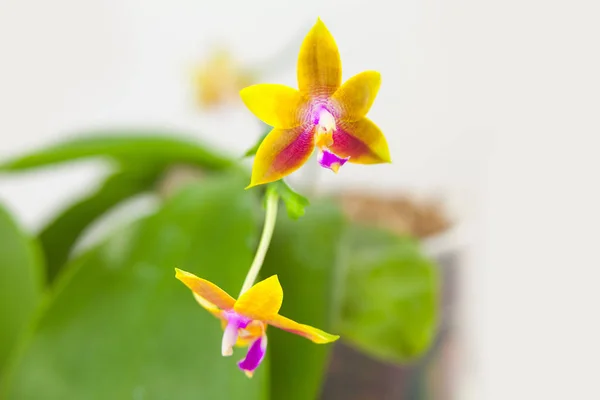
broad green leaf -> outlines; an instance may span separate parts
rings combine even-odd
[[[408,237],[399,237],[393,234],[373,228],[352,226],[346,237],[346,259],[347,277],[345,284],[345,293],[340,325],[343,339],[371,356],[390,362],[404,363],[415,359],[428,350],[435,336],[438,319],[439,280],[436,265],[423,254],[416,240]]]
[[[237,368],[236,361],[244,356],[245,350],[237,350],[232,358],[221,357],[221,323],[196,303],[190,291],[174,277],[174,266],[186,270],[208,279],[234,295],[239,290],[251,261],[258,234],[255,217],[258,201],[250,192],[242,190],[246,178],[217,176],[186,188],[166,202],[162,210],[127,231],[115,233],[107,243],[77,259],[59,281],[56,294],[40,319],[32,339],[15,366],[9,382],[7,399],[161,399],[242,399],[255,400],[267,398],[268,370],[264,364],[250,380]]]
[[[160,168],[146,168],[144,169],[130,169],[118,172],[109,177],[98,190],[67,208],[45,227],[38,236],[45,256],[46,264],[46,274],[48,282],[52,283],[66,261],[73,247],[82,232],[96,220],[119,203],[135,195],[139,194],[152,188],[160,173]]]
[[[0,205],[0,377],[4,371],[6,362],[14,350],[20,338],[24,333],[37,306],[41,296],[42,280],[42,268],[38,250],[27,236],[20,231],[8,213]]]
[[[271,190],[275,190],[280,196],[286,207],[288,216],[292,219],[297,219],[304,215],[305,209],[309,204],[308,199],[294,191],[283,179],[270,183],[267,185]]]
[[[264,265],[263,276],[278,275],[284,291],[284,298],[281,314],[298,322],[311,325],[334,334],[340,333],[332,330],[339,303],[339,255],[340,238],[344,230],[345,221],[339,209],[331,203],[321,201],[311,205],[311,212],[301,219],[293,221],[285,217],[280,213],[273,239]],[[328,355],[334,344],[315,344],[304,338],[278,329],[269,329],[269,355],[271,363],[271,399],[302,400],[312,400],[318,398],[328,360]]]
[[[232,165],[232,161],[194,141],[177,137],[174,133],[149,131],[110,131],[106,132],[92,132],[78,137],[9,161],[0,165],[0,171],[18,171],[47,166],[92,157],[106,157],[129,165],[140,163],[164,164],[169,163],[183,163],[196,165],[211,169],[223,169]]]

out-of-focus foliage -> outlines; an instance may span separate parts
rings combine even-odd
[[[307,215],[297,221],[286,219],[284,215],[280,216],[265,264],[263,272],[264,276],[278,274],[285,294],[281,313],[297,321],[318,327],[328,332],[332,330],[339,299],[340,267],[339,240],[345,228],[345,220],[338,207],[331,203],[320,201],[311,206]],[[271,370],[271,398],[291,400],[316,399],[319,394],[330,351],[332,347],[328,345],[316,345],[301,337],[273,329],[269,331]]]
[[[97,191],[79,200],[65,209],[41,231],[39,237],[46,259],[47,279],[52,282],[64,264],[73,246],[84,230],[95,221],[115,206],[125,200],[140,193],[153,189],[157,181],[168,168],[175,164],[188,164],[210,170],[221,170],[232,166],[231,160],[193,141],[179,138],[173,134],[163,135],[150,131],[112,131],[105,133],[91,133],[80,138],[65,141],[50,147],[7,162],[0,165],[0,171],[19,171],[45,167],[86,158],[104,158],[115,161],[122,169],[108,178]]]
[[[162,164],[177,163],[199,165],[209,169],[222,169],[232,166],[231,160],[204,146],[194,141],[179,138],[171,132],[145,131],[121,131],[113,130],[105,132],[93,132],[58,144],[43,150],[0,164],[0,171],[18,171],[91,157],[102,157],[112,159],[118,162],[128,164],[150,163],[155,167]]]
[[[131,228],[116,234],[105,244],[75,260],[60,281],[52,299],[36,326],[34,333],[10,378],[8,385],[10,399],[46,399],[91,399],[146,398],[208,399],[229,398],[262,399],[267,397],[264,381],[269,370],[259,370],[251,381],[238,371],[232,360],[221,357],[220,350],[221,327],[218,321],[196,304],[192,296],[174,277],[174,267],[180,267],[217,282],[225,289],[234,293],[245,276],[247,265],[251,262],[257,234],[255,212],[257,199],[251,193],[240,190],[244,177],[219,176],[186,189],[165,204],[161,211]]]
[[[40,296],[40,262],[31,241],[17,230],[6,214],[0,211],[0,324],[0,377],[0,398],[15,399],[60,399],[73,398],[282,399],[317,399],[331,346],[311,344],[308,340],[270,328],[267,361],[250,381],[240,372],[232,359],[220,357],[221,328],[219,322],[197,305],[189,292],[174,277],[174,266],[215,282],[235,296],[239,290],[256,248],[263,212],[260,199],[265,190],[276,190],[287,208],[287,216],[281,211],[262,275],[278,274],[285,291],[282,314],[337,334],[374,357],[399,362],[411,360],[423,353],[430,344],[436,329],[438,284],[434,266],[423,254],[414,240],[367,228],[348,226],[338,205],[318,200],[308,208],[308,201],[281,181],[245,192],[249,176],[236,163],[198,143],[156,132],[112,132],[108,135],[93,135],[59,144],[0,165],[0,173],[9,173],[92,157],[113,160],[115,169],[95,192],[64,209],[39,235],[46,261],[48,301],[37,310],[35,322],[31,319]],[[112,234],[109,240],[74,257],[72,249],[84,230],[116,205],[142,192],[158,190],[171,167],[185,163],[210,174],[169,193],[161,193],[164,200],[156,213]],[[1,364],[10,356],[12,362],[3,369]],[[242,359],[240,350],[233,357]]]
[[[129,198],[143,192],[151,190],[164,169],[155,169],[150,167],[146,169],[129,169],[117,172],[111,176],[93,193],[79,200],[64,210],[41,231],[39,239],[46,258],[47,278],[50,282],[53,281],[68,258],[69,254],[77,240],[86,228],[116,205]]]
[[[345,294],[340,326],[342,338],[376,358],[399,363],[413,360],[424,353],[432,343],[437,327],[439,287],[437,268],[422,252],[417,241],[407,237],[400,237],[382,230],[358,226],[354,226],[347,232],[344,258],[346,262]]]
[[[0,205],[0,378],[13,349],[17,346],[20,336],[24,334],[29,323],[41,298],[42,280],[42,268],[38,250],[32,241],[20,230],[7,212]]]

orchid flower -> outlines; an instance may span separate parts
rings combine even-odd
[[[206,280],[184,271],[176,269],[176,278],[185,284],[191,290],[199,304],[216,317],[221,320],[224,331],[222,342],[222,356],[229,356],[233,355],[233,346],[249,346],[246,357],[238,363],[239,368],[243,370],[247,376],[251,377],[264,358],[267,346],[266,327],[271,325],[307,338],[316,343],[328,343],[337,340],[339,336],[330,334],[313,327],[299,323],[278,314],[283,298],[283,291],[276,274],[256,284],[246,291],[236,300],[216,285]]]
[[[233,99],[237,100],[237,94],[239,90],[254,82],[254,77],[250,71],[240,66],[229,51],[223,48],[219,48],[212,51],[208,58],[196,70],[194,76],[194,88],[198,104],[203,108],[209,108],[224,104]]]
[[[381,83],[380,73],[373,71],[366,71],[358,74],[341,85],[342,79],[340,55],[334,39],[322,21],[319,18],[304,40],[300,50],[297,66],[298,90],[279,84],[260,84],[247,87],[240,92],[241,98],[249,109],[260,119],[267,124],[274,127],[262,142],[257,151],[253,167],[250,187],[278,180],[300,168],[310,157],[315,147],[319,149],[318,161],[320,165],[335,172],[347,162],[359,164],[374,164],[391,162],[388,146],[385,138],[379,128],[365,116],[373,103]]]

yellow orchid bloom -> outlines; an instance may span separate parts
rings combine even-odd
[[[378,127],[366,117],[380,87],[381,77],[377,71],[365,71],[351,78],[342,85],[341,60],[334,38],[319,18],[304,40],[300,50],[297,66],[298,90],[279,84],[260,84],[247,87],[240,92],[241,98],[249,109],[260,119],[274,128],[263,140],[256,153],[249,187],[275,181],[288,175],[302,166],[308,159],[316,146],[320,151],[318,160],[322,167],[336,171],[347,162],[359,164],[374,164],[391,162],[388,145],[384,136]]]
[[[224,332],[222,343],[222,356],[229,356],[233,354],[233,345],[250,346],[246,357],[237,364],[250,378],[260,364],[265,356],[267,344],[266,327],[271,325],[307,338],[316,343],[328,343],[337,340],[339,336],[330,334],[313,327],[299,323],[278,314],[283,300],[283,291],[276,274],[256,284],[246,291],[236,300],[223,290],[211,282],[179,269],[175,269],[177,278],[189,288],[200,305],[222,321]]]
[[[213,51],[205,62],[195,71],[194,80],[194,85],[197,101],[200,106],[206,108],[220,105],[228,102],[236,97],[239,90],[253,82],[254,78],[249,71],[242,69],[233,57],[230,52],[225,49],[220,48]]]

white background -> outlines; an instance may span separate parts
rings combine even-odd
[[[186,0],[0,0],[0,158],[9,157],[78,131],[101,126],[172,126],[204,133],[203,138],[233,152],[247,148],[259,132],[253,117],[241,107],[205,116],[194,105],[190,79],[194,66],[217,42],[229,46],[243,63],[259,63],[286,46],[320,16],[336,37],[342,56],[345,78],[368,68],[381,71],[384,83],[370,115],[388,136],[394,164],[366,168],[346,166],[337,177],[326,173],[318,182],[326,190],[352,185],[379,191],[407,191],[444,196],[453,214],[462,221],[460,233],[468,254],[463,286],[464,363],[457,376],[458,399],[600,399],[600,389],[596,383],[600,354],[598,318],[600,253],[598,249],[599,204],[598,171],[600,88],[600,6],[594,1],[371,0],[366,2],[311,0],[288,2],[277,0],[196,1]],[[0,200],[10,207],[26,227],[36,228],[67,199],[86,190],[103,169],[91,164],[17,178],[0,176]],[[294,60],[288,69],[267,78],[295,86]]]

